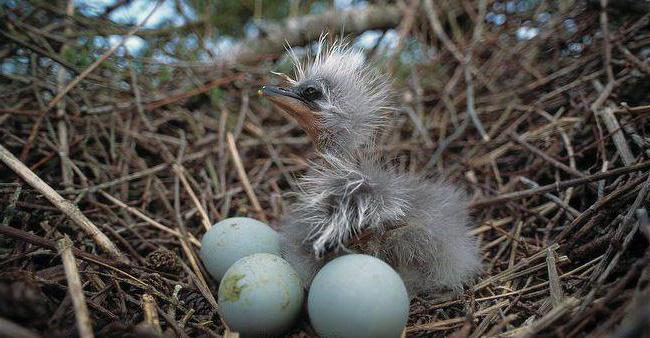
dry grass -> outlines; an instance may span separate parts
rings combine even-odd
[[[650,332],[647,305],[650,272],[648,204],[650,141],[650,70],[646,52],[650,46],[649,15],[602,10],[577,2],[564,12],[545,3],[530,12],[509,14],[505,25],[476,24],[494,4],[490,1],[466,2],[457,6],[414,1],[406,8],[398,48],[407,48],[407,37],[437,47],[433,63],[395,66],[395,57],[387,62],[400,79],[396,88],[403,113],[394,124],[394,131],[383,134],[383,149],[403,170],[442,173],[468,188],[483,252],[484,274],[464,293],[413,301],[407,336],[636,336]],[[62,12],[43,4],[33,13],[12,13],[3,33],[23,42],[0,46],[2,59],[18,58],[27,65],[24,74],[1,73],[0,145],[18,158],[18,165],[3,151],[0,168],[0,269],[0,315],[37,335],[62,337],[77,334],[75,323],[90,323],[97,337],[154,336],[161,330],[171,336],[216,336],[225,330],[216,313],[215,284],[197,260],[198,240],[210,225],[223,217],[243,215],[265,220],[276,226],[291,199],[287,196],[312,155],[310,143],[293,122],[253,94],[281,64],[276,55],[264,56],[256,66],[212,67],[183,61],[168,68],[151,61],[104,54],[114,67],[70,65],[65,72],[52,60],[74,46],[63,44],[63,30],[86,30],[83,22],[61,20]],[[546,7],[554,13],[534,39],[516,40],[517,21],[533,20]],[[0,334],[18,334],[22,328],[3,324]],[[40,29],[35,25],[44,18],[63,25]],[[570,51],[587,36],[591,41],[573,56]],[[294,335],[310,335],[310,328],[303,322]],[[565,18],[575,19],[575,31],[567,32]],[[56,246],[66,234],[75,246]],[[163,80],[163,68],[169,69],[171,76]],[[69,268],[76,260],[79,272]]]

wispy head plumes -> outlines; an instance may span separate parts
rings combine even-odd
[[[362,51],[350,47],[348,43],[338,40],[330,44],[325,41],[325,36],[322,36],[317,45],[315,54],[306,60],[300,60],[292,49],[288,50],[295,67],[295,73],[294,86],[309,81],[314,81],[323,84],[324,95],[320,105],[319,119],[322,129],[326,131],[321,140],[320,148],[336,148],[349,149],[373,142],[373,138],[377,131],[387,125],[392,110],[390,99],[391,95],[390,82],[386,76],[380,73],[370,65]]]

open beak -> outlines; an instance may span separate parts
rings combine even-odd
[[[287,112],[296,120],[305,131],[313,137],[318,135],[318,131],[316,120],[316,112],[312,109],[308,103],[304,101],[301,97],[290,88],[286,88],[273,86],[263,86],[258,92],[259,95],[266,97],[273,103]]]

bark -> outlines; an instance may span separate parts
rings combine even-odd
[[[373,5],[360,9],[355,9],[343,11],[331,11],[321,14],[289,18],[282,24],[270,28],[267,35],[259,38],[242,40],[235,46],[234,51],[225,61],[229,63],[251,64],[265,58],[282,52],[287,45],[294,46],[302,46],[314,40],[318,39],[323,32],[342,32],[346,35],[358,35],[368,30],[384,30],[395,27],[400,23],[403,12],[395,6],[386,6]]]

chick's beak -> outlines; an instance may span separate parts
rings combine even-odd
[[[302,99],[293,89],[273,86],[264,86],[258,91],[258,95],[266,97],[277,106],[285,111],[293,117],[305,131],[313,137],[318,136],[318,129],[316,117],[316,112],[311,108],[309,104]]]
[[[258,94],[267,98],[276,105],[281,108],[294,117],[298,119],[299,117],[311,114],[311,110],[307,104],[291,89],[273,86],[264,86],[259,90]]]

